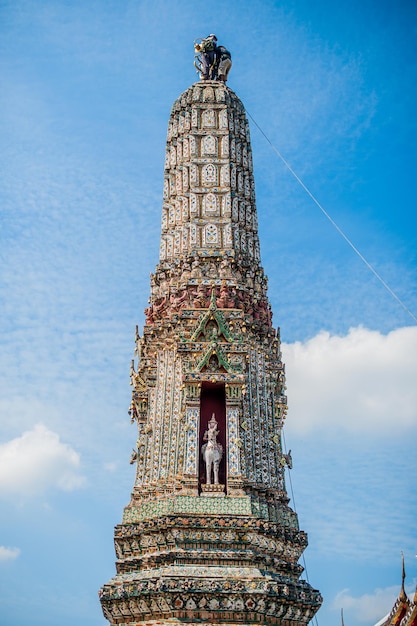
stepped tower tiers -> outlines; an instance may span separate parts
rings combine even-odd
[[[267,280],[261,267],[249,127],[242,102],[224,83],[208,80],[191,85],[172,106],[167,138],[160,260],[151,279],[151,294],[142,338],[136,331],[136,359],[131,365],[132,401],[129,414],[138,427],[137,448],[131,461],[136,461],[136,478],[131,499],[115,532],[117,575],[99,591],[103,612],[112,625],[200,623],[227,625],[272,624],[291,626],[308,623],[321,605],[321,595],[300,577],[303,569],[297,562],[308,544],[306,534],[299,530],[297,514],[289,507],[283,472],[292,459],[281,448],[281,431],[286,414],[285,377],[281,357],[279,332],[274,329],[267,294]]]

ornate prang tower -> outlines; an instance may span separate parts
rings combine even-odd
[[[307,535],[299,530],[297,514],[289,507],[284,478],[285,465],[291,461],[281,448],[281,431],[286,414],[285,377],[281,359],[279,331],[274,329],[267,294],[267,280],[261,267],[249,127],[242,102],[223,82],[208,80],[191,85],[172,106],[167,138],[160,260],[151,279],[151,295],[142,338],[136,331],[137,365],[131,364],[132,401],[129,414],[138,427],[136,479],[131,499],[115,532],[117,575],[99,591],[104,615],[112,625],[216,624],[221,625],[275,624],[285,626],[309,623],[322,602],[321,595],[300,577],[303,569],[297,562],[307,545]]]

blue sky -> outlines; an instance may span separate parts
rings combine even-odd
[[[130,497],[135,472],[128,462],[136,437],[126,412],[130,401],[129,371],[135,324],[143,325],[143,311],[149,295],[149,276],[158,259],[165,136],[172,102],[197,79],[193,66],[193,40],[213,32],[231,50],[234,64],[228,81],[256,122],[335,221],[409,309],[417,316],[416,156],[417,6],[408,1],[224,2],[210,5],[186,1],[4,1],[0,5],[1,64],[0,297],[0,609],[4,626],[104,625],[96,590],[114,574],[113,529]],[[285,438],[295,463],[287,487],[310,543],[305,556],[310,581],[326,599],[317,617],[319,626],[338,624],[343,606],[346,626],[372,625],[389,610],[400,586],[402,550],[407,568],[407,589],[413,593],[417,580],[416,539],[417,330],[415,322],[381,285],[322,214],[251,122],[262,261],[267,274],[275,324],[280,326],[287,372],[289,407]]]

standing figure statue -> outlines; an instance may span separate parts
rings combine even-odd
[[[229,51],[225,47],[220,45],[216,47],[217,69],[217,79],[222,82],[227,83],[228,74],[232,65],[231,55]]]
[[[217,422],[215,418],[215,414],[213,413],[211,418],[208,423],[208,427],[202,439],[207,442],[202,447],[201,452],[206,465],[206,484],[208,485],[212,484],[219,485],[219,467],[223,452],[223,448],[221,444],[217,442],[217,436],[219,432],[217,428]],[[212,468],[213,470],[213,483],[211,482]]]
[[[216,80],[217,63],[216,46],[217,39],[216,35],[210,34],[209,36],[199,42],[194,44],[195,53],[201,62],[201,67],[197,67],[200,72],[200,76],[202,80]]]
[[[230,52],[223,46],[217,46],[217,35],[211,34],[203,39],[199,39],[195,40],[194,45],[195,59],[194,64],[200,75],[201,81],[210,80],[218,80],[226,83],[228,74],[232,64]]]

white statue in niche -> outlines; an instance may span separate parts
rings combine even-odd
[[[201,452],[206,465],[206,484],[208,485],[212,484],[217,485],[219,484],[219,467],[223,454],[223,448],[221,444],[217,442],[217,436],[219,432],[217,428],[218,423],[215,418],[215,414],[213,412],[211,419],[209,420],[207,429],[202,439],[207,442],[202,447]],[[211,482],[212,474],[213,469],[213,483]]]

